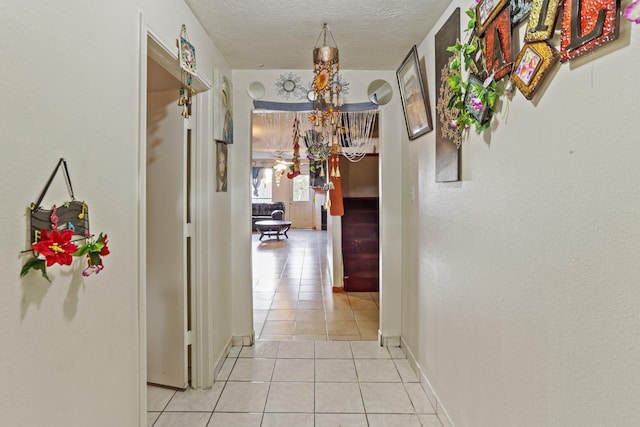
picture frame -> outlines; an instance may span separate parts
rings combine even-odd
[[[180,67],[185,71],[195,76],[196,70],[196,58],[195,47],[185,38],[181,36],[179,44],[179,55]]]
[[[481,108],[476,108],[473,103],[471,99],[477,98],[477,94],[476,89],[477,86],[482,86],[483,82],[475,75],[470,75],[468,88],[465,94],[464,101],[464,107],[479,123],[483,123],[485,121],[488,111],[488,105],[481,105]]]
[[[232,85],[229,79],[218,69],[214,69],[214,82],[213,105],[213,139],[227,144],[233,144],[233,116],[232,93]]]
[[[509,0],[480,0],[476,6],[476,30],[479,36],[482,36],[495,17],[498,15],[509,2]]]
[[[216,143],[216,171],[215,176],[216,192],[227,192],[227,161],[228,153],[227,144],[218,140]]]
[[[412,140],[433,130],[428,94],[425,89],[422,78],[422,70],[419,63],[417,48],[414,44],[396,72],[408,135],[409,139]]]
[[[532,99],[544,80],[552,66],[560,59],[560,53],[545,41],[540,42],[526,43],[523,47],[515,61],[513,71],[511,76],[512,80],[518,89],[528,100]]]

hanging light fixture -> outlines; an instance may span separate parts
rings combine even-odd
[[[310,121],[317,127],[323,127],[325,136],[329,138],[331,130],[335,131],[336,126],[339,118],[341,101],[340,94],[340,87],[338,79],[339,67],[339,53],[337,45],[327,24],[325,22],[314,47],[313,52],[314,75],[312,84],[313,94],[314,111],[310,114]],[[328,43],[329,41],[327,36],[329,36],[332,45]],[[319,45],[322,38],[322,43],[319,47]]]

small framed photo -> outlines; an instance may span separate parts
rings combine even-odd
[[[528,100],[532,99],[551,67],[559,60],[560,54],[551,46],[545,41],[540,42],[526,43],[519,54],[515,62],[511,78],[515,85]]]
[[[479,123],[483,123],[485,121],[488,110],[488,106],[482,103],[478,95],[477,88],[482,86],[483,82],[479,78],[474,75],[469,76],[468,88],[465,94],[464,103],[465,108]]]
[[[180,67],[185,71],[191,74],[196,74],[196,58],[195,49],[193,45],[184,37],[180,37],[180,46],[179,53]]]
[[[432,130],[433,129],[428,95],[423,84],[421,68],[419,63],[416,45],[414,45],[396,72],[401,98],[409,139],[412,140]]]
[[[476,30],[479,36],[483,34],[489,25],[493,20],[509,2],[509,0],[481,0],[477,3],[476,10]]]

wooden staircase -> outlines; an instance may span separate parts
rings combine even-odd
[[[342,246],[344,269],[344,290],[354,292],[377,292],[379,288],[379,214],[378,205],[380,200],[376,197],[347,198],[344,200],[344,215],[342,219]]]

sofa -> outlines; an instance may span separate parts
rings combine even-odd
[[[283,220],[284,218],[285,206],[284,202],[273,202],[269,203],[252,203],[252,229],[256,231],[255,224],[256,221],[277,219],[278,220]]]

